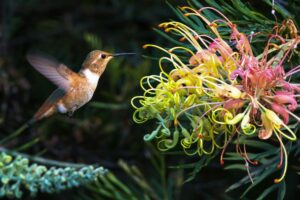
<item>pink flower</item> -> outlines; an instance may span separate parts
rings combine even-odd
[[[245,72],[244,71],[240,69],[237,69],[233,71],[230,75],[230,79],[234,80],[235,79],[239,76],[240,76],[240,78],[244,79]]]
[[[223,61],[225,61],[233,52],[229,45],[225,42],[222,40],[218,38],[214,39],[214,43],[213,41],[209,46],[209,48],[212,53],[216,53],[216,52],[220,53],[221,56]]]
[[[277,104],[278,103],[273,103],[272,106],[272,110],[274,111],[282,117],[284,123],[287,124],[289,119],[289,114],[284,106]]]
[[[243,107],[244,105],[244,101],[240,99],[231,99],[227,101],[226,101],[224,105],[224,108],[228,110],[233,109],[238,109]]]
[[[297,107],[298,106],[297,102],[293,96],[292,95],[282,94],[276,94],[274,97],[273,101],[279,104],[290,104],[287,106],[289,110],[294,111]]]

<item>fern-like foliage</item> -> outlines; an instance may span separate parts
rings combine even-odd
[[[77,187],[96,180],[98,177],[102,177],[107,171],[102,167],[94,168],[93,166],[89,166],[83,167],[79,169],[70,167],[60,168],[53,167],[49,168],[43,165],[39,165],[35,163],[31,164],[29,160],[21,156],[14,157],[2,152],[0,155],[0,177],[1,181],[0,186],[0,197],[22,198],[24,194],[24,190],[27,190],[31,196],[35,196],[39,192],[53,193],[72,188]]]
[[[122,160],[119,160],[118,165],[121,170],[126,173],[121,176],[112,172],[107,173],[106,176],[100,176],[96,181],[86,186],[87,192],[81,192],[77,195],[79,200],[83,199],[88,200],[92,200],[97,199],[102,200],[122,200],[126,199],[135,200],[157,200],[180,199],[181,190],[183,183],[183,169],[178,169],[172,173],[168,169],[166,162],[165,155],[160,154],[152,145],[148,145],[149,160],[149,164],[152,168],[148,172],[135,165],[129,164]]]
[[[273,175],[277,173],[279,163],[277,155],[279,151],[276,147],[270,144],[269,143],[251,140],[248,139],[246,142],[248,148],[260,149],[260,152],[254,153],[249,153],[248,155],[250,159],[258,161],[259,165],[250,165],[244,162],[243,163],[243,158],[239,157],[237,152],[228,152],[226,155],[225,160],[232,162],[224,169],[229,170],[244,171],[245,176],[227,188],[226,193],[236,189],[245,188],[240,198],[244,198],[248,194],[253,191],[253,189],[260,185],[265,181],[271,179]],[[285,195],[286,191],[286,182],[284,179],[281,183],[277,184],[271,184],[265,188],[264,192],[258,194],[257,199],[264,199],[266,196],[275,191],[278,190],[277,199],[283,199]],[[298,142],[294,145],[290,142],[286,145],[288,154],[292,154],[290,153],[300,147]]]

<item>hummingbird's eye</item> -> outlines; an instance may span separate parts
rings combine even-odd
[[[106,55],[105,54],[101,54],[101,58],[104,59],[106,58]]]

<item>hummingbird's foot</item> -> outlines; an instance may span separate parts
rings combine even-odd
[[[70,117],[70,119],[73,115],[74,111],[70,111],[68,112],[67,113],[68,117]]]
[[[70,109],[67,113],[68,116],[71,117],[72,117],[72,116],[76,110],[77,110],[79,106],[76,104],[75,106]]]

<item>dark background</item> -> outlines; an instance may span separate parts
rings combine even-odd
[[[28,51],[37,50],[50,54],[77,72],[89,51],[96,49],[112,52],[136,52],[137,56],[118,58],[111,61],[100,81],[92,101],[80,109],[71,117],[57,115],[39,122],[28,129],[19,137],[8,144],[6,148],[16,149],[37,137],[40,141],[21,151],[33,155],[40,155],[44,157],[61,161],[91,164],[98,163],[118,174],[123,178],[116,161],[122,159],[141,168],[144,173],[151,171],[153,167],[150,163],[148,146],[143,141],[144,134],[151,132],[153,126],[151,122],[141,125],[136,125],[132,120],[132,114],[133,110],[130,104],[131,97],[142,94],[139,84],[140,78],[145,75],[158,73],[157,62],[142,56],[150,54],[150,50],[144,51],[141,47],[147,43],[151,43],[163,45],[167,42],[152,29],[160,23],[176,17],[165,1],[155,0],[88,0],[84,1],[74,0],[46,1],[30,0],[3,0],[1,9],[0,34],[0,123],[1,138],[8,135],[29,119],[56,87],[31,67],[25,58]],[[202,172],[199,178],[183,186],[181,196],[178,190],[177,198],[204,199],[225,198],[224,190],[230,185],[230,177],[240,175],[226,173],[216,162]],[[65,199],[70,193],[64,192],[55,196],[41,195],[44,199]],[[174,5],[186,5],[185,1],[168,1]],[[180,162],[173,158],[167,159],[170,165]],[[176,170],[170,170],[170,174],[176,175]],[[254,1],[255,5],[260,4]]]
[[[55,1],[3,1],[1,24],[1,55],[0,59],[1,81],[1,129],[8,134],[31,117],[47,97],[56,87],[31,67],[25,57],[29,50],[38,50],[51,55],[74,70],[79,70],[82,63],[88,53],[95,49],[99,49],[111,52],[135,52],[138,56],[113,59],[99,82],[93,101],[104,103],[104,107],[99,108],[92,103],[77,111],[72,118],[59,115],[42,121],[35,125],[23,135],[22,143],[26,140],[38,135],[41,139],[32,152],[46,148],[48,156],[52,156],[58,159],[87,162],[95,162],[108,160],[122,156],[134,157],[143,156],[136,154],[134,150],[140,149],[142,139],[145,129],[139,130],[131,120],[132,110],[130,104],[130,98],[139,92],[139,79],[144,75],[155,72],[155,63],[151,64],[149,60],[142,57],[143,52],[142,45],[146,43],[155,43],[159,39],[152,28],[164,19],[168,19],[173,15],[164,1],[108,1],[75,1],[71,0]]]

